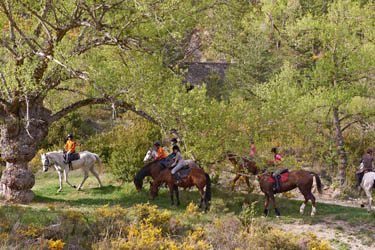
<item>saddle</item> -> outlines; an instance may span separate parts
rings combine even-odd
[[[287,182],[288,181],[289,173],[288,169],[286,169],[282,171],[277,177],[279,179],[279,183]],[[273,184],[274,184],[274,180],[272,176],[272,172],[269,176],[269,181]]]
[[[190,165],[186,165],[176,173],[181,179],[184,178],[188,177],[191,169],[189,166]]]
[[[76,152],[76,153],[71,154],[70,159],[70,161],[79,160],[80,158],[80,154]],[[67,161],[66,157],[68,156],[66,155],[68,154],[64,153],[64,161]]]

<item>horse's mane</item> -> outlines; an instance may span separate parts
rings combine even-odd
[[[155,160],[151,162],[140,169],[134,178],[134,180],[140,181],[144,181],[143,180],[150,170],[151,165],[152,165],[158,161],[160,160]]]

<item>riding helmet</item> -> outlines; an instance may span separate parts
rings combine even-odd
[[[69,133],[67,137],[73,139],[74,135],[71,133]]]
[[[153,144],[156,146],[161,146],[160,141],[159,143],[158,141]]]
[[[174,138],[170,140],[172,141],[170,142],[177,143],[178,142],[176,138]]]
[[[373,149],[372,148],[368,148],[367,151],[368,154],[372,154],[373,153]]]
[[[271,151],[271,153],[273,153],[277,154],[277,148],[272,148]]]

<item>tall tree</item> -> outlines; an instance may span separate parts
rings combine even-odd
[[[127,71],[135,72],[140,70],[136,60],[144,55],[156,58],[153,62],[166,66],[174,65],[168,50],[172,48],[183,53],[188,36],[196,25],[196,14],[209,5],[209,1],[200,4],[195,1],[161,1],[153,0],[135,1],[113,0],[105,1],[79,0],[57,1],[52,0],[32,1],[0,0],[0,28],[2,34],[0,38],[0,106],[1,156],[7,162],[7,166],[1,177],[0,193],[8,200],[20,202],[30,202],[33,198],[32,188],[35,182],[34,176],[28,169],[28,163],[35,155],[38,149],[38,144],[45,138],[52,123],[73,111],[86,105],[107,103],[124,107],[153,122],[158,123],[152,116],[142,111],[131,100],[141,97],[135,93],[130,93],[139,82],[128,82],[126,73],[117,72],[116,65],[110,64],[110,56],[116,56],[126,64],[126,60],[134,62],[127,64],[135,67]],[[67,91],[75,94],[70,103],[55,110],[48,107],[45,100],[50,99],[60,91]],[[108,71],[97,68],[101,61],[108,62],[103,68]],[[181,59],[180,55],[174,62]]]

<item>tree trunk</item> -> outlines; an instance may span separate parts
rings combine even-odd
[[[341,127],[341,121],[340,123],[338,108],[334,108],[333,111],[334,119],[334,123],[336,131],[336,142],[339,159],[338,180],[339,180],[341,185],[343,185],[346,179],[346,173],[347,163],[346,152],[345,152],[343,139]]]
[[[6,119],[0,123],[1,139],[0,137],[1,156],[6,162],[6,168],[3,173],[0,182],[0,195],[8,201],[22,203],[28,203],[33,200],[34,195],[31,189],[34,185],[35,181],[34,174],[28,168],[28,162],[31,161],[38,151],[38,144],[47,136],[49,124],[48,119],[50,112],[42,107],[41,105],[35,104],[27,110],[25,102],[17,105],[16,110],[12,110],[8,115]]]

